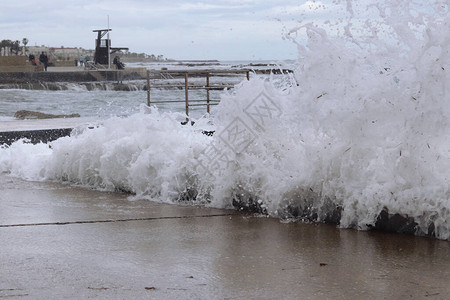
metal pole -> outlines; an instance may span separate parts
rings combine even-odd
[[[150,102],[151,104],[150,99],[150,73],[149,75],[150,71],[148,69],[147,71],[147,104],[150,108]]]
[[[206,93],[207,97],[207,113],[210,113],[210,97],[209,80],[209,72],[207,72],[206,75],[206,85],[207,95]]]
[[[186,116],[189,116],[189,111],[188,94],[188,72],[185,72],[185,106]]]
[[[107,34],[107,44],[108,46],[107,45],[108,55],[108,69],[110,69],[110,41],[109,30],[110,32],[109,23],[109,15],[107,15],[107,26],[108,24],[107,31],[108,29]]]

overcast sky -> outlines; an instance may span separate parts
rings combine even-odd
[[[131,52],[153,54],[175,59],[192,59],[249,60],[268,59],[273,60],[297,58],[296,46],[292,42],[283,39],[284,28],[294,27],[298,20],[308,16],[313,19],[318,10],[310,10],[311,6],[317,6],[320,1],[292,0],[130,0],[123,1],[119,0],[19,0],[13,1],[1,0],[0,17],[0,39],[21,40],[28,37],[30,46],[41,45],[56,47],[81,47],[93,50],[96,34],[91,30],[107,28],[108,15],[111,32],[112,47],[129,47]]]

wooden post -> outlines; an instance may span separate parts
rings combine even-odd
[[[147,70],[147,78],[146,76],[147,82],[147,104],[150,108],[150,102],[151,104],[150,99],[150,72],[151,71]]]
[[[209,72],[207,72],[206,75],[206,87],[207,103],[207,113],[210,113],[210,91],[209,86],[210,88],[209,81]]]
[[[185,106],[186,116],[189,116],[189,110],[188,93],[188,72],[185,72]]]
[[[249,71],[246,71],[247,80],[249,80]]]

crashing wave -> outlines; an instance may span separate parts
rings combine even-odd
[[[225,91],[215,114],[196,120],[192,127],[180,124],[186,116],[175,113],[161,113],[143,106],[141,112],[126,118],[113,118],[104,122],[103,126],[90,130],[81,130],[51,143],[51,148],[42,144],[34,145],[15,143],[10,147],[1,149],[0,170],[25,178],[68,181],[102,189],[127,191],[141,198],[172,203],[186,202],[224,208],[236,207],[279,217],[339,223],[341,227],[364,229],[377,228],[450,239],[450,147],[449,98],[450,42],[448,10],[436,2],[427,2],[427,7],[418,7],[408,1],[376,2],[364,11],[374,18],[361,24],[352,17],[362,8],[347,0],[348,20],[335,26],[343,30],[342,36],[332,36],[326,26],[305,22],[288,33],[288,39],[303,32],[308,38],[306,44],[299,42],[299,61],[293,74],[284,75],[283,80],[255,77],[236,86],[233,91]],[[203,135],[204,130],[215,133],[211,136]]]

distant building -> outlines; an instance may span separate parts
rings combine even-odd
[[[58,60],[71,60],[77,58],[83,53],[81,48],[67,48],[63,47],[59,48],[55,48],[51,47],[53,48],[49,48],[50,55]]]
[[[27,46],[28,53],[33,54],[37,57],[41,52],[46,52],[50,60],[62,61],[69,60],[73,60],[78,59],[80,55],[93,57],[94,53],[94,50],[88,50],[81,48],[69,48],[63,47],[55,48],[57,47],[37,46]]]
[[[41,46],[27,46],[27,52],[30,54],[35,54],[33,55],[40,54],[42,52],[49,52],[49,48],[43,45]]]

